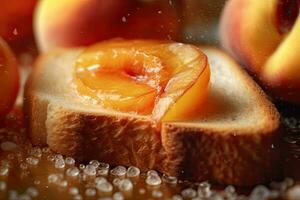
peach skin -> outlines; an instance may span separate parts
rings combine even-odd
[[[300,69],[300,58],[296,55],[300,50],[300,11],[299,13],[300,4],[299,0],[288,1],[282,0],[269,0],[265,1],[249,0],[229,0],[225,6],[222,15],[220,25],[220,37],[221,43],[225,49],[229,51],[238,61],[246,66],[250,72],[254,74],[264,84],[266,89],[277,98],[300,104],[300,77],[297,73]]]
[[[176,7],[169,4],[169,1],[165,0],[146,2],[139,0],[111,0],[107,1],[103,0],[62,0],[58,3],[52,0],[41,0],[38,5],[34,21],[35,34],[38,46],[41,51],[46,51],[58,47],[66,47],[87,46],[96,42],[114,37],[135,38],[175,39],[179,38],[180,28],[178,20],[179,16]]]
[[[11,109],[13,106],[18,93],[19,85],[19,75],[17,66],[17,62],[15,57],[11,50],[5,41],[0,37],[0,118],[4,117]]]
[[[37,0],[28,0],[24,1],[16,0],[1,0],[0,17],[0,36],[4,38],[6,41],[10,43],[18,41],[23,40],[32,35],[32,21],[33,11],[36,4]]]

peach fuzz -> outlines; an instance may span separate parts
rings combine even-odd
[[[179,26],[177,20],[177,11],[174,6],[170,6],[167,0],[150,2],[145,2],[134,0],[111,0],[107,1],[101,0],[62,0],[58,3],[52,0],[41,0],[38,5],[35,15],[35,23],[34,21],[35,34],[38,46],[41,51],[46,51],[58,47],[67,47],[86,46],[97,42],[103,40],[115,37],[134,38],[145,38],[168,39],[176,39],[179,34]]]
[[[10,43],[20,41],[28,38],[32,36],[32,21],[33,13],[37,0],[28,0],[24,1],[16,0],[1,0],[0,17],[0,36],[4,38],[6,41]]]
[[[287,14],[292,8],[295,13],[294,5],[300,5],[298,1],[291,2],[287,2],[280,0],[259,1],[255,0],[229,0],[226,4],[221,17],[220,28],[220,37],[221,43],[225,49],[229,51],[238,61],[246,66],[250,72],[257,76],[260,81],[264,84],[267,90],[276,97],[285,100],[300,104],[300,78],[297,73],[299,73],[300,61],[296,55],[299,51],[300,33],[299,10],[295,12],[299,15],[295,21]],[[285,28],[288,23],[291,27]]]

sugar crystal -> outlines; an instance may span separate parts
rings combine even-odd
[[[75,177],[79,175],[80,171],[76,166],[73,166],[69,168],[66,170],[66,175],[70,177]]]
[[[55,168],[61,169],[65,167],[65,162],[63,158],[59,158],[55,160]]]
[[[109,193],[107,192],[112,192],[113,188],[113,186],[108,182],[103,182],[105,183],[97,184],[97,186],[96,186],[99,191],[102,192]]]
[[[121,180],[118,186],[119,190],[122,191],[128,191],[132,190],[133,186],[132,182],[128,179],[125,179]]]
[[[162,181],[161,182],[161,178],[157,175],[148,175],[145,181],[146,183],[147,184],[153,186],[160,185]]]
[[[182,189],[181,195],[185,198],[192,198],[196,196],[197,195],[196,191],[192,188],[187,188],[183,190]]]
[[[88,164],[83,171],[84,173],[85,174],[89,176],[95,176],[96,174],[96,167],[93,166],[95,165]]]
[[[128,166],[127,173],[127,177],[138,177],[140,174],[140,169],[136,167],[132,166],[130,166],[129,168]]]
[[[39,159],[35,157],[29,156],[31,157],[27,157],[26,160],[26,162],[30,165],[37,165],[39,163]]]
[[[162,179],[165,183],[172,184],[173,185],[177,184],[177,180],[178,181],[176,177],[172,176],[169,176],[165,174],[163,174]]]
[[[71,157],[66,157],[65,160],[65,164],[70,165],[74,165],[75,164],[75,160]]]
[[[99,161],[95,160],[92,160],[88,163],[91,165],[95,167],[95,168],[99,167],[100,164]]]
[[[125,176],[126,172],[126,168],[123,166],[118,166],[114,168],[109,172],[114,176]]]

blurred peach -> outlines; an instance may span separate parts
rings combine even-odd
[[[35,34],[38,46],[41,51],[47,51],[56,47],[69,47],[89,45],[99,41],[114,37],[135,38],[177,39],[180,37],[180,30],[179,15],[177,11],[176,4],[168,0],[152,0],[148,1],[136,0],[84,0],[62,0],[58,2],[51,0],[41,0],[38,5],[37,11],[35,17]]]
[[[0,15],[0,36],[2,36],[7,42],[12,43],[18,41],[23,40],[31,36],[32,34],[32,21],[34,8],[37,2],[37,0],[1,0]]]
[[[257,75],[259,79],[274,96],[285,100],[300,104],[300,77],[298,73],[300,73],[300,58],[299,54],[300,50],[300,0],[287,1],[285,0],[269,0],[265,1],[249,0],[229,0],[226,5],[221,20],[220,31],[221,43],[233,56],[246,66],[253,74]]]
[[[0,38],[0,92],[0,118],[6,115],[12,108],[16,99],[18,93],[19,85],[19,74],[17,66],[17,62],[15,57],[6,42]]]

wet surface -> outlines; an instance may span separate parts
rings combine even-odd
[[[283,139],[287,149],[285,159],[285,176],[291,178],[286,178],[279,182],[275,182],[250,188],[236,188],[232,186],[217,186],[208,182],[196,183],[179,180],[175,177],[170,177],[160,174],[155,171],[141,172],[137,167],[114,166],[98,161],[92,161],[89,163],[77,163],[74,159],[57,154],[46,148],[32,147],[27,138],[24,126],[21,108],[16,108],[4,121],[1,125],[0,132],[0,199],[18,199],[22,200],[39,199],[150,199],[204,199],[216,199],[220,200],[225,199],[284,199],[287,194],[294,192],[292,195],[298,194],[296,189],[285,192],[299,180],[300,154],[300,112],[298,108],[280,104],[278,107],[282,114],[282,123],[286,130]]]

